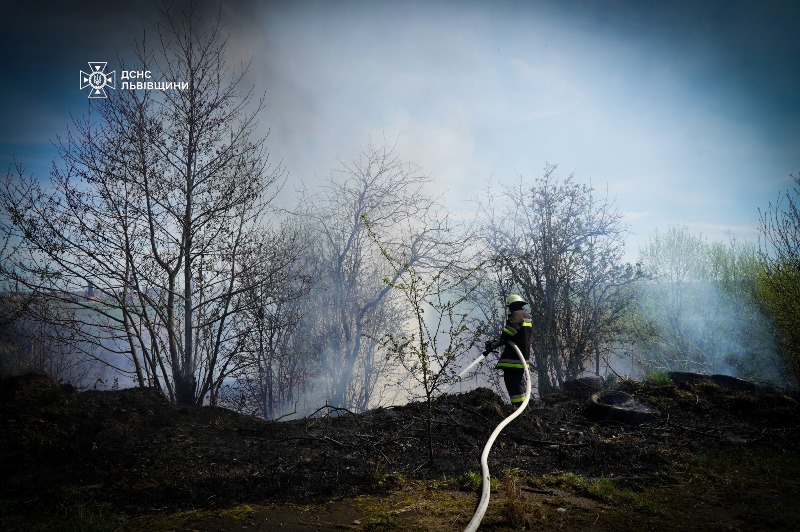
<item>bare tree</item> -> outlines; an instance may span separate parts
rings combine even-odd
[[[575,183],[571,175],[561,181],[555,174],[556,166],[547,165],[542,176],[530,184],[521,177],[513,187],[491,197],[484,210],[486,214],[485,241],[494,258],[494,265],[501,274],[501,285],[519,290],[530,304],[534,325],[532,351],[540,394],[547,392],[567,379],[576,377],[586,370],[590,357],[595,357],[595,371],[599,371],[597,359],[612,339],[615,325],[619,321],[628,300],[625,288],[635,279],[635,269],[622,264],[624,228],[621,214],[608,197],[600,197],[591,186]],[[499,210],[494,202],[499,198],[506,207]]]
[[[65,382],[80,386],[87,386],[105,382],[103,368],[92,367],[85,359],[73,356],[71,347],[74,341],[75,330],[63,324],[75,321],[75,308],[33,294],[9,291],[0,294],[0,374],[5,373],[15,375],[29,373],[46,375],[60,382]]]
[[[61,165],[54,164],[50,186],[44,189],[36,179],[9,174],[0,199],[8,215],[15,244],[3,273],[48,296],[68,300],[77,287],[93,285],[99,303],[77,303],[90,312],[90,330],[108,336],[102,347],[119,351],[130,359],[138,384],[161,386],[177,402],[187,404],[213,401],[244,339],[230,326],[242,312],[246,257],[262,245],[253,229],[261,224],[281,171],[268,166],[263,137],[256,137],[257,117],[265,102],[239,90],[246,68],[234,71],[224,63],[225,41],[220,32],[219,21],[200,21],[192,6],[188,12],[164,11],[164,22],[153,52],[144,40],[137,46],[137,70],[151,72],[154,78],[175,81],[177,86],[166,90],[120,90],[98,103],[93,99],[87,116],[74,119],[74,130],[59,142]]]
[[[309,270],[307,238],[299,228],[286,224],[262,239],[270,244],[261,248],[248,259],[254,262],[248,269],[246,285],[250,288],[243,293],[247,306],[244,334],[248,339],[239,357],[241,369],[236,374],[237,386],[231,390],[234,396],[227,401],[237,409],[257,414],[267,419],[286,414],[296,396],[316,373],[317,359],[302,345],[308,338],[305,328],[304,313],[309,289],[315,278],[314,272]]]
[[[459,379],[454,369],[457,362],[475,347],[483,333],[483,323],[477,322],[473,314],[472,292],[479,286],[479,280],[475,273],[481,267],[474,259],[467,256],[469,237],[453,235],[447,247],[450,251],[439,262],[410,264],[403,258],[393,257],[383,246],[369,223],[365,220],[369,233],[394,271],[394,282],[386,278],[384,282],[402,295],[398,304],[406,309],[409,324],[385,332],[383,338],[378,339],[387,350],[388,356],[401,364],[413,384],[408,390],[412,399],[421,395],[426,405],[426,423],[429,464],[434,463],[433,430],[433,399]]]
[[[415,166],[400,160],[393,147],[368,145],[359,157],[348,162],[341,161],[341,167],[315,193],[303,198],[300,214],[316,233],[317,256],[322,265],[321,278],[313,290],[322,324],[319,333],[324,339],[322,363],[329,380],[327,398],[333,406],[367,408],[380,373],[376,356],[377,342],[368,338],[381,338],[384,333],[397,327],[402,320],[402,313],[395,308],[395,297],[390,288],[408,268],[440,256],[439,238],[447,229],[447,220],[436,199],[426,194],[424,188],[430,179]],[[394,270],[368,235],[365,219],[382,238],[382,243],[392,256],[403,258],[403,269]]]

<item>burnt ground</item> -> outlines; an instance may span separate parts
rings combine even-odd
[[[487,437],[511,409],[486,388],[439,398],[434,405],[434,464],[427,462],[424,403],[417,403],[358,414],[328,408],[305,420],[268,422],[220,408],[172,406],[155,390],[76,391],[39,376],[4,378],[0,383],[0,530],[462,530],[472,515],[480,487],[479,458]],[[619,387],[661,414],[642,426],[596,416],[588,407],[589,391],[558,392],[536,401],[501,434],[489,457],[494,483],[492,500],[481,530],[646,530],[650,529],[721,530],[800,529],[800,408],[796,397],[783,394],[735,391],[703,379],[694,382],[622,383]]]

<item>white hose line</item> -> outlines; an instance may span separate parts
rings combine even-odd
[[[510,342],[507,344],[514,347],[520,360],[522,361],[526,376],[526,396],[521,406],[514,411],[497,426],[487,441],[481,456],[482,482],[482,491],[480,501],[475,513],[466,528],[464,532],[473,532],[477,530],[483,518],[488,507],[490,496],[490,477],[488,465],[488,456],[492,446],[496,438],[505,427],[525,410],[529,402],[531,395],[531,380],[528,365],[518,347],[514,343]]]

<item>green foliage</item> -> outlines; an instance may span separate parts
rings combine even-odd
[[[776,203],[771,203],[765,212],[761,212],[761,230],[762,236],[759,257],[763,266],[763,272],[759,279],[758,291],[765,310],[775,325],[780,346],[780,352],[784,365],[795,384],[800,383],[800,176],[792,176],[794,180],[794,189],[781,193]]]
[[[440,480],[429,481],[429,487],[434,490],[454,490],[473,493],[479,493],[482,488],[482,484],[483,480],[481,472],[477,471],[468,471],[455,477],[444,477]],[[494,477],[490,477],[490,489],[495,490],[498,486],[498,479]]]
[[[672,380],[667,372],[649,372],[643,377],[643,381],[647,383],[654,384],[664,385],[665,384],[671,384]]]
[[[634,342],[637,346],[639,364],[648,372],[676,369],[704,372],[709,371],[712,363],[704,345],[698,340],[711,337],[717,328],[708,321],[699,317],[702,310],[713,297],[708,292],[708,257],[706,243],[701,235],[694,235],[684,226],[672,226],[664,233],[656,232],[641,251],[641,260],[648,279],[639,284],[639,314],[633,317],[632,325],[635,329]]]
[[[793,265],[783,264],[772,264],[770,270],[765,272],[760,278],[759,291],[764,308],[776,327],[782,360],[796,382],[800,380],[800,270]]]
[[[462,491],[475,492],[479,492],[481,489],[483,478],[480,472],[474,471],[468,471],[453,480],[456,488]]]
[[[739,242],[732,236],[728,243],[706,241],[700,234],[693,234],[685,227],[672,226],[664,235],[657,233],[642,250],[642,263],[647,277],[638,284],[638,305],[626,318],[628,339],[635,360],[645,374],[676,370],[709,373],[727,373],[733,370],[743,377],[755,380],[778,380],[775,372],[774,337],[770,322],[765,315],[758,293],[758,284],[762,269],[754,245]]]

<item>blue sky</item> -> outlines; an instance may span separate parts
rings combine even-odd
[[[722,239],[728,229],[744,240],[757,239],[758,212],[791,184],[789,174],[800,170],[800,4],[792,1],[666,2],[612,1],[387,2],[345,1],[333,2],[223,2],[222,11],[231,62],[253,60],[248,82],[267,95],[268,106],[262,118],[271,157],[282,162],[291,174],[284,201],[291,202],[294,186],[327,175],[338,157],[352,158],[368,140],[396,142],[401,157],[422,166],[453,210],[467,214],[488,183],[540,175],[546,163],[558,163],[561,172],[609,190],[633,231],[628,248],[631,259],[655,230],[682,223],[712,239]],[[66,132],[70,115],[87,112],[87,95],[78,88],[78,73],[91,61],[109,61],[109,70],[131,55],[134,41],[146,30],[151,36],[159,14],[151,2],[86,2],[12,2],[2,25],[2,126],[0,130],[0,160],[6,167],[15,156],[34,174],[45,175],[54,156],[51,141]]]

